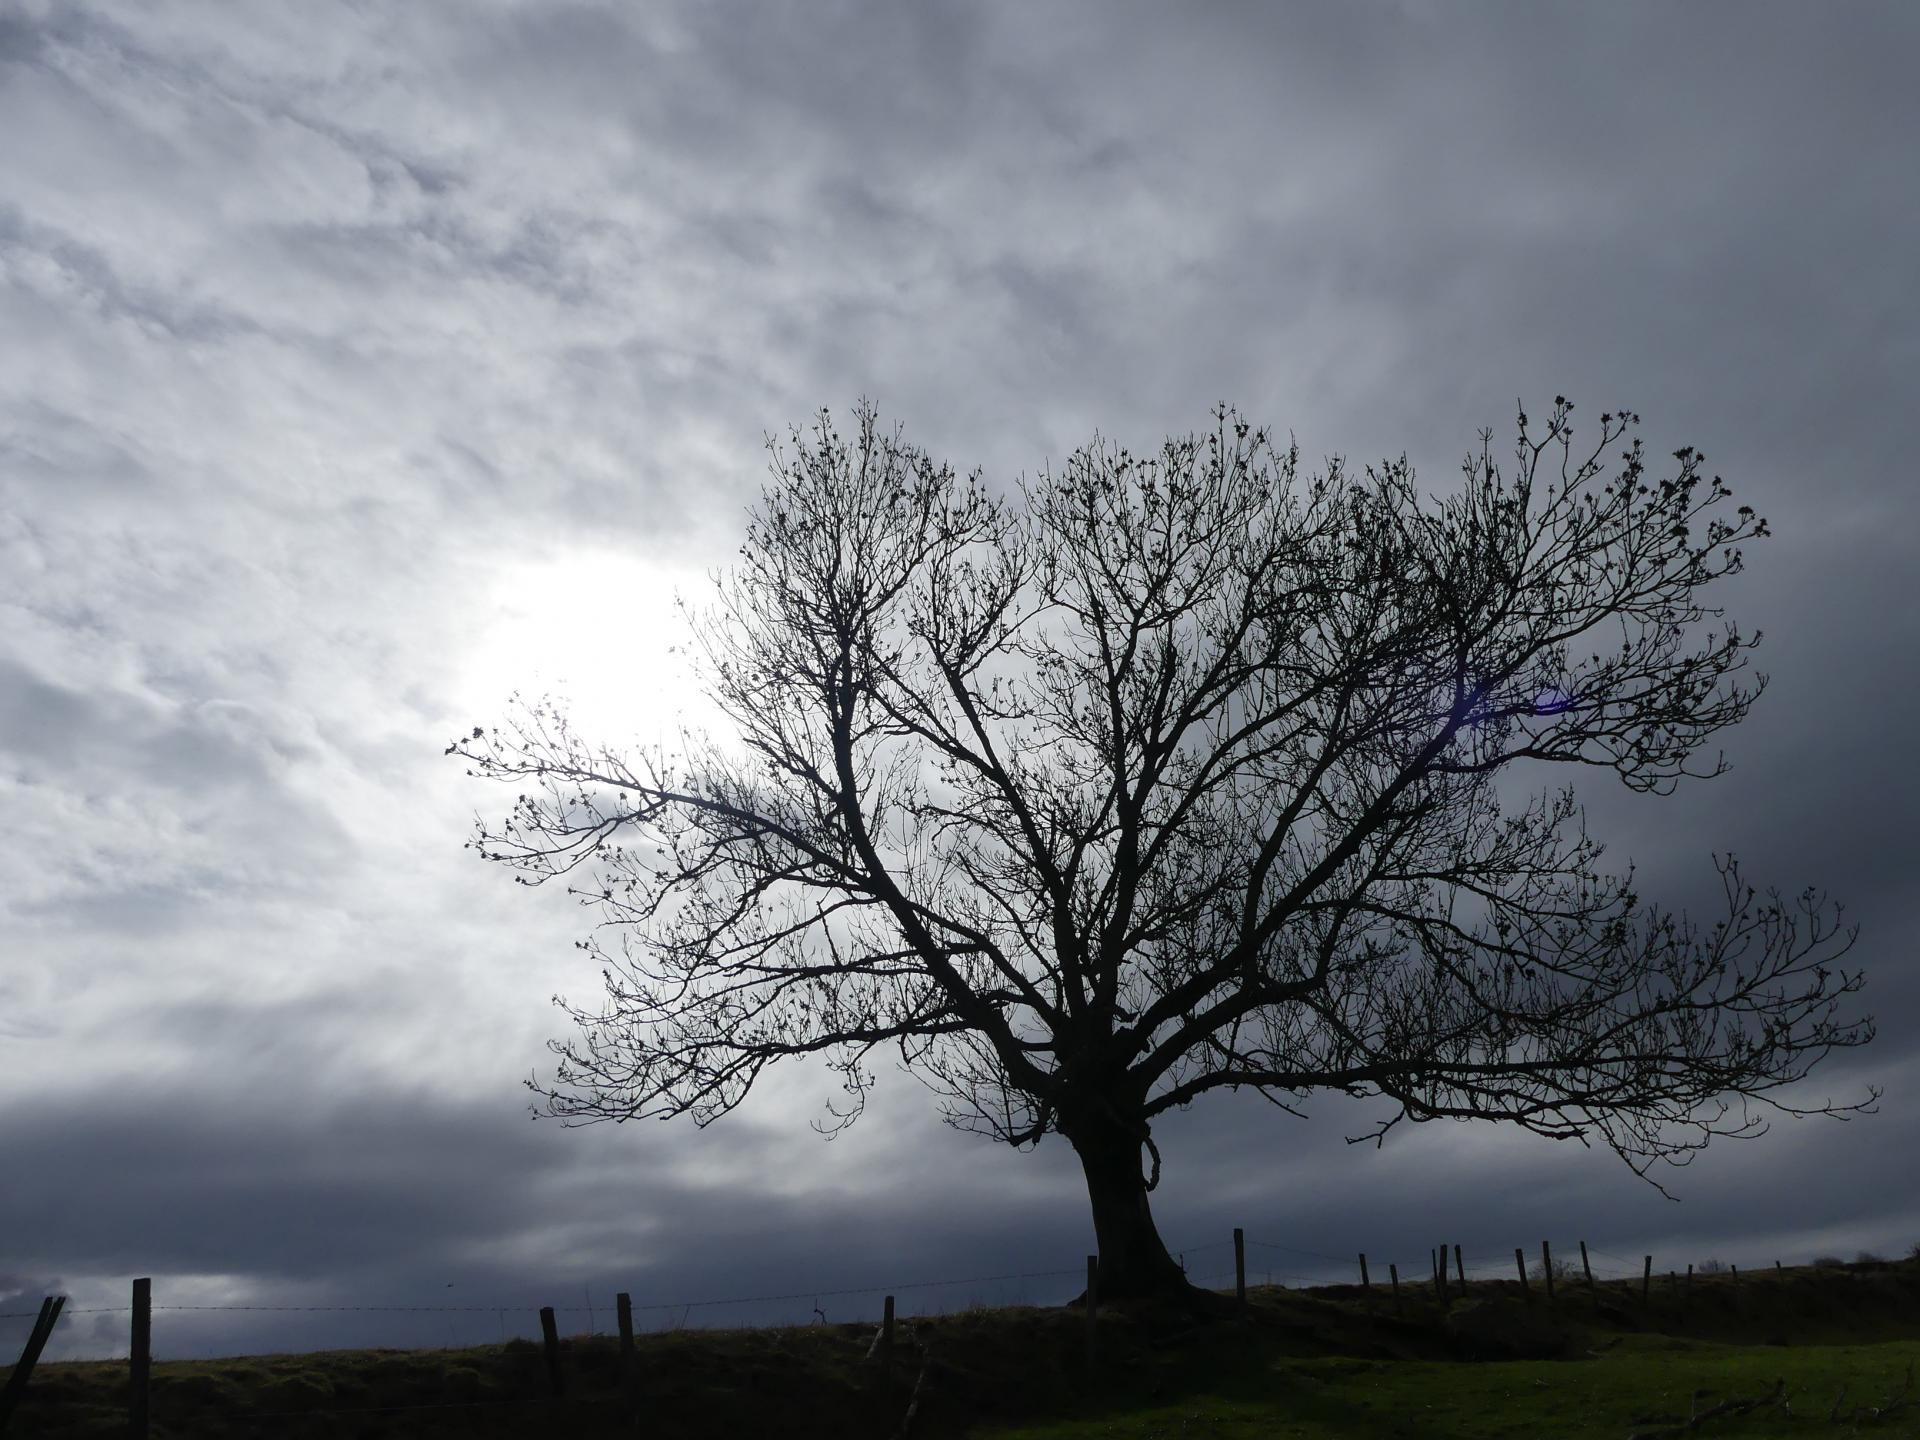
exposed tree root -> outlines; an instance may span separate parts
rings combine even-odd
[[[1748,1413],[1758,1409],[1780,1407],[1790,1415],[1785,1380],[1776,1380],[1775,1388],[1768,1395],[1726,1400],[1705,1410],[1698,1409],[1699,1401],[1706,1391],[1695,1391],[1688,1417],[1661,1415],[1641,1417],[1632,1423],[1639,1424],[1662,1422],[1662,1428],[1636,1432],[1628,1440],[1666,1440],[1695,1432],[1709,1420]]]
[[[1704,1410],[1698,1408],[1699,1401],[1708,1391],[1695,1391],[1691,1413],[1685,1418],[1663,1414],[1638,1417],[1632,1423],[1636,1425],[1657,1424],[1662,1428],[1635,1432],[1628,1440],[1664,1440],[1693,1433],[1708,1421],[1769,1408],[1779,1408],[1789,1419],[1793,1416],[1784,1379],[1776,1381],[1773,1391],[1764,1396],[1730,1399]],[[1848,1387],[1843,1383],[1829,1411],[1828,1423],[1875,1424],[1914,1408],[1914,1369],[1910,1361],[1900,1391],[1889,1394],[1883,1404],[1846,1406]]]
[[[1892,1417],[1913,1407],[1914,1369],[1910,1361],[1899,1393],[1891,1393],[1880,1406],[1856,1405],[1849,1413],[1842,1410],[1848,1388],[1843,1384],[1830,1411],[1829,1420],[1835,1423],[1845,1420],[1857,1426],[1863,1423],[1875,1423]]]

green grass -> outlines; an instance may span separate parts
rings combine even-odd
[[[1650,1337],[1629,1341],[1598,1357],[1567,1361],[1454,1362],[1279,1358],[1242,1372],[1173,1401],[1126,1406],[1123,1413],[974,1430],[977,1440],[1329,1440],[1622,1440],[1633,1433],[1666,1428],[1699,1410],[1728,1399],[1767,1395],[1784,1379],[1791,1415],[1776,1409],[1706,1421],[1696,1433],[1708,1437],[1858,1434],[1852,1419],[1828,1420],[1841,1385],[1848,1387],[1847,1414],[1857,1405],[1879,1405],[1901,1390],[1907,1366],[1920,1362],[1920,1342],[1800,1348],[1741,1347]],[[1879,1428],[1882,1434],[1920,1435],[1920,1410],[1909,1409]]]
[[[636,1367],[645,1434],[655,1440],[710,1436],[859,1440],[895,1434],[917,1377],[926,1374],[913,1440],[1132,1440],[1235,1437],[1625,1440],[1660,1414],[1684,1419],[1694,1405],[1766,1393],[1784,1379],[1793,1409],[1711,1420],[1693,1433],[1703,1437],[1853,1434],[1853,1425],[1826,1419],[1843,1384],[1853,1405],[1882,1403],[1920,1355],[1920,1263],[1696,1278],[1690,1293],[1659,1281],[1643,1308],[1637,1286],[1566,1287],[1550,1312],[1538,1291],[1525,1303],[1514,1283],[1474,1285],[1475,1307],[1448,1308],[1409,1286],[1398,1314],[1380,1289],[1254,1290],[1249,1315],[1198,1322],[1177,1310],[1126,1308],[1102,1311],[1097,1368],[1088,1374],[1084,1315],[1071,1309],[984,1310],[902,1322],[892,1376],[866,1360],[872,1325],[641,1335]],[[244,1437],[491,1437],[625,1435],[617,1342],[598,1336],[563,1341],[567,1399],[551,1399],[541,1347],[525,1342],[448,1351],[353,1351],[155,1364],[151,1402],[156,1440]],[[125,1435],[125,1362],[41,1365],[7,1440],[76,1440]],[[1861,1432],[1920,1436],[1920,1408]]]

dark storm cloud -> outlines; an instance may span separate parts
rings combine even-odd
[[[98,1095],[0,1125],[0,1138],[27,1172],[62,1175],[61,1193],[15,1205],[27,1275],[156,1274],[161,1304],[475,1306],[473,1314],[166,1314],[169,1355],[319,1344],[428,1344],[526,1331],[539,1304],[564,1303],[583,1328],[583,1289],[605,1307],[615,1288],[634,1294],[645,1325],[807,1320],[818,1303],[835,1320],[872,1316],[881,1289],[897,1289],[911,1311],[984,1300],[1054,1301],[1069,1293],[1084,1238],[1065,1146],[1018,1158],[947,1136],[915,1139],[917,1174],[890,1172],[885,1148],[865,1153],[845,1184],[795,1196],[777,1184],[779,1160],[808,1158],[787,1139],[749,1125],[669,1142],[656,1126],[622,1137],[647,1163],[609,1163],[609,1151],[548,1127],[501,1125],[493,1106],[403,1093],[328,1105],[296,1092],[234,1104],[193,1085],[107,1103]],[[1547,1237],[1568,1254],[1585,1238],[1600,1258],[1655,1249],[1662,1270],[1717,1257],[1748,1268],[1809,1257],[1791,1247],[1813,1213],[1846,1214],[1854,1244],[1901,1251],[1909,1242],[1898,1136],[1820,1122],[1732,1152],[1719,1175],[1677,1178],[1678,1206],[1632,1178],[1614,1157],[1536,1139],[1495,1146],[1464,1126],[1431,1126],[1406,1147],[1347,1151],[1338,1132],[1363,1128],[1361,1116],[1325,1106],[1327,1126],[1251,1114],[1256,1103],[1198,1108],[1167,1141],[1166,1236],[1198,1276],[1231,1268],[1226,1242],[1236,1225],[1253,1237],[1252,1273],[1291,1283],[1351,1279],[1352,1256],[1365,1249],[1382,1275],[1390,1258],[1408,1275],[1437,1235],[1464,1246],[1470,1265],[1504,1267],[1514,1246]],[[737,1178],[721,1187],[699,1176],[718,1165]],[[1617,1259],[1597,1258],[1602,1273],[1621,1273]],[[217,1049],[223,1020],[205,1031]],[[122,1303],[106,1291],[86,1303]]]
[[[474,793],[440,766],[439,746],[510,684],[483,663],[503,617],[601,551],[690,570],[725,562],[765,469],[760,437],[866,394],[932,453],[1005,487],[1101,433],[1138,449],[1202,425],[1218,399],[1355,464],[1405,452],[1441,492],[1485,425],[1507,449],[1516,398],[1538,416],[1563,391],[1590,434],[1602,409],[1637,408],[1652,455],[1693,443],[1776,531],[1721,594],[1773,684],[1724,747],[1731,773],[1648,801],[1603,774],[1517,776],[1519,790],[1576,779],[1610,866],[1636,860],[1642,896],[1712,917],[1715,851],[1736,850],[1754,884],[1824,885],[1858,922],[1881,1039],[1816,1077],[1846,1099],[1872,1078],[1890,1087],[1882,1115],[1715,1147],[1659,1198],[1605,1152],[1449,1125],[1348,1148],[1373,1111],[1315,1096],[1311,1122],[1224,1100],[1164,1120],[1163,1230],[1201,1266],[1238,1224],[1307,1274],[1352,1251],[1415,1259],[1441,1232],[1495,1258],[1538,1240],[1759,1264],[1920,1233],[1911,1192],[1914,965],[1911,567],[1918,218],[1908,172],[1917,23],[1906,6],[1340,7],[1061,9],[851,6],[755,14],[571,4],[229,10],[187,3],[147,10],[28,3],[0,21],[0,854],[10,879],[0,974],[0,1286],[122,1304],[128,1274],[211,1301],[565,1303],[562,1286],[684,1300],[1075,1265],[1088,1240],[1074,1160],[1059,1141],[1021,1158],[937,1130],[918,1089],[895,1076],[877,1113],[829,1148],[804,1131],[817,1075],[781,1076],[720,1125],[558,1131],[526,1123],[518,1077],[546,1061],[547,994],[594,978],[565,968],[581,917],[460,863]],[[485,1339],[502,1320],[174,1315],[172,1351]],[[598,649],[642,676],[669,622],[583,594],[551,625],[581,632],[620,616]],[[74,1316],[56,1354],[123,1344],[115,1316]]]
[[[1218,1234],[1233,1226],[1300,1251],[1286,1268],[1313,1276],[1339,1276],[1346,1257],[1363,1250],[1380,1259],[1418,1255],[1441,1234],[1475,1254],[1497,1258],[1543,1237],[1570,1251],[1580,1238],[1610,1250],[1652,1243],[1683,1266],[1712,1252],[1741,1265],[1806,1259],[1813,1241],[1793,1237],[1843,1214],[1863,1243],[1904,1254],[1920,1233],[1903,1191],[1916,1124],[1909,1106],[1889,1103],[1876,1117],[1796,1119],[1753,1105],[1770,1130],[1753,1140],[1718,1139],[1694,1165],[1649,1171],[1666,1195],[1636,1176],[1596,1135],[1592,1146],[1447,1121],[1405,1128],[1380,1148],[1345,1141],[1368,1133],[1390,1112],[1384,1104],[1321,1096],[1305,1101],[1310,1123],[1269,1112],[1249,1096],[1196,1107],[1163,1128],[1168,1167],[1163,1204],[1179,1213],[1185,1233]],[[1880,1067],[1873,1075],[1894,1096],[1910,1092],[1916,1069],[1911,1061]],[[1802,1100],[1847,1096],[1847,1086],[1814,1082],[1799,1089]]]
[[[156,1275],[157,1304],[476,1305],[506,1309],[520,1332],[541,1303],[574,1303],[582,1287],[630,1290],[656,1323],[668,1302],[690,1302],[702,1322],[808,1318],[812,1303],[709,1304],[757,1296],[975,1278],[986,1272],[1069,1269],[1081,1239],[1072,1212],[1036,1215],[1004,1202],[1007,1185],[954,1185],[953,1145],[938,1173],[796,1194],[783,1185],[775,1155],[805,1152],[750,1121],[669,1144],[656,1126],[625,1138],[649,1160],[637,1169],[550,1126],[502,1125],[498,1101],[451,1101],[412,1091],[331,1100],[296,1082],[238,1097],[185,1078],[126,1096],[93,1091],[25,1113],[0,1114],[0,1141],[19,1174],[60,1176],[58,1186],[24,1186],[8,1200],[14,1263],[29,1276]],[[423,1322],[356,1318],[262,1321],[243,1314],[172,1318],[169,1354],[217,1352],[278,1323],[305,1343],[374,1343],[367,1335]],[[236,1026],[282,1034],[266,1012],[189,1015],[210,1057],[232,1058]],[[838,1320],[871,1310],[874,1297],[826,1299]],[[1065,1282],[1042,1277],[1016,1293],[1052,1299]],[[916,1309],[941,1300],[933,1293],[908,1298]],[[119,1304],[103,1289],[85,1303]],[[499,1323],[486,1314],[481,1339]]]
[[[77,1183],[25,1197],[16,1214],[22,1251],[50,1250],[72,1268],[113,1274],[152,1269],[173,1273],[246,1274],[266,1284],[326,1278],[361,1280],[400,1260],[432,1262],[513,1219],[497,1175],[527,1166],[530,1155],[503,1142],[523,1135],[521,1127],[504,1132],[485,1114],[423,1114],[403,1101],[381,1110],[364,1100],[332,1113],[253,1103],[216,1102],[204,1093],[162,1091],[93,1104],[82,1114],[54,1107],[8,1120],[7,1151],[40,1173],[69,1176]],[[209,1043],[209,1058],[230,1051]]]

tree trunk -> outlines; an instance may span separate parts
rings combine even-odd
[[[1098,1251],[1098,1284],[1100,1301],[1147,1297],[1187,1296],[1193,1292],[1179,1264],[1169,1255],[1154,1225],[1141,1163],[1144,1127],[1131,1134],[1114,1120],[1093,1124],[1083,1119],[1067,1136],[1081,1159],[1088,1187]]]

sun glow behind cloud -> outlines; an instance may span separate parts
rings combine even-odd
[[[486,617],[459,669],[458,696],[478,724],[492,725],[504,717],[514,693],[531,702],[549,694],[563,702],[581,737],[597,745],[663,744],[673,751],[682,727],[725,736],[728,722],[701,693],[690,658],[691,632],[678,600],[685,600],[696,612],[710,602],[711,586],[706,574],[695,566],[607,550],[584,550],[501,564],[483,612]]]

